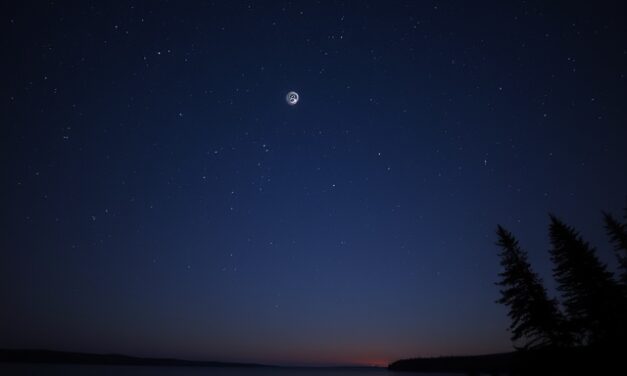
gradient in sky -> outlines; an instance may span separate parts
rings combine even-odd
[[[515,233],[554,295],[546,229],[549,211],[581,230],[611,267],[616,265],[603,233],[600,209],[617,213],[625,203],[627,148],[627,40],[625,3],[412,1],[214,1],[23,1],[1,6],[2,57],[1,118],[0,347],[124,353],[132,355],[289,364],[383,364],[394,359],[424,355],[472,354],[511,350],[506,309],[496,304],[499,266],[494,231],[498,222]],[[293,89],[301,95],[296,106],[287,105],[285,95]]]

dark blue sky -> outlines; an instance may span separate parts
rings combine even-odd
[[[5,4],[1,12],[2,56],[1,119],[0,347],[37,348],[289,364],[378,364],[408,356],[482,353],[511,350],[506,309],[496,304],[499,266],[494,231],[498,222],[518,235],[535,268],[552,288],[546,229],[549,210],[580,230],[611,266],[616,265],[603,233],[600,210],[620,211],[627,192],[627,84],[627,12],[622,2],[490,2],[438,1],[270,2],[60,1]],[[301,94],[299,104],[289,107],[284,97],[291,89]]]

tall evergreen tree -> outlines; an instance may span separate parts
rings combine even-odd
[[[497,283],[501,288],[501,298],[496,301],[509,307],[509,316],[512,321],[510,327],[512,341],[516,342],[521,340],[525,341],[524,348],[533,348],[549,346],[565,346],[571,342],[563,328],[564,319],[558,308],[555,300],[549,298],[540,278],[532,270],[527,258],[526,252],[519,247],[518,242],[511,233],[498,225],[497,232],[498,240],[496,244],[502,249],[500,254],[503,271],[499,274],[501,281]]]
[[[608,235],[615,248],[621,271],[621,279],[624,285],[627,285],[627,224],[621,223],[610,214],[605,212],[603,212],[604,217],[605,227]],[[625,208],[626,213],[625,217],[627,217],[627,208]]]
[[[620,287],[606,267],[596,256],[595,249],[582,239],[579,233],[551,214],[550,235],[552,247],[550,252],[554,266],[553,273],[563,297],[565,309],[573,329],[583,344],[596,345],[610,345],[625,340],[625,317],[626,312],[624,298]]]

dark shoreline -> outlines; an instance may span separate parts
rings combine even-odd
[[[277,365],[253,363],[209,361],[197,361],[169,358],[153,358],[137,357],[118,354],[103,354],[72,352],[50,350],[30,349],[0,349],[0,363],[54,364],[110,365],[156,366],[170,366],[175,367],[179,366],[202,367],[230,367],[253,368],[265,368],[288,369],[295,368],[318,369],[357,369],[361,370],[374,369],[387,369],[385,367],[350,365],[311,366],[307,365],[300,366],[296,365]]]
[[[585,375],[589,376],[603,374],[620,374],[627,371],[627,366],[624,360],[625,353],[620,349],[596,348],[578,348],[562,349],[524,350],[506,353],[469,356],[460,356],[406,359],[395,361],[388,366],[388,370],[397,371],[422,372],[445,372],[475,375],[483,374],[498,375]]]
[[[550,349],[512,352],[471,356],[457,356],[405,359],[396,361],[388,365],[387,369],[391,371],[408,372],[456,373],[471,375],[487,374],[498,375],[594,375],[606,372],[619,373],[627,372],[627,367],[623,360],[624,354],[618,349],[571,348],[573,349]],[[0,362],[11,363],[54,364],[111,365],[155,366],[222,367],[263,368],[279,368],[283,369],[296,368],[355,369],[376,369],[380,367],[341,366],[313,367],[280,366],[252,363],[222,362],[216,361],[196,361],[167,358],[148,358],[114,354],[100,354],[28,349],[0,349]]]
[[[249,368],[266,367],[274,367],[276,366],[251,363],[220,362],[214,361],[194,361],[178,359],[162,358],[150,358],[136,357],[117,354],[98,354],[44,350],[18,349],[0,349],[0,362],[23,363],[73,364],[116,365],[170,366],[218,367],[245,367]]]

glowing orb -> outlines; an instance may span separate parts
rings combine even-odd
[[[292,106],[295,105],[296,105],[299,100],[299,95],[298,93],[294,91],[289,91],[291,92],[287,93],[286,98],[287,103]]]

